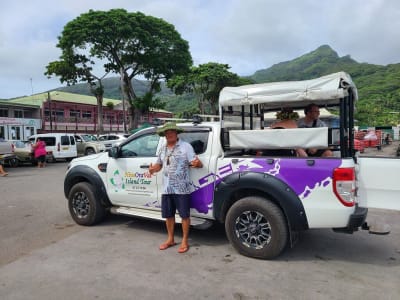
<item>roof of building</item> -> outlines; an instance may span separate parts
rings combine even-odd
[[[94,96],[90,96],[78,94],[70,93],[59,91],[52,91],[49,92],[51,101],[59,101],[75,103],[94,105],[97,105],[97,101]],[[47,91],[46,93],[41,93],[23,97],[19,98],[12,99],[4,102],[10,103],[15,103],[28,105],[34,105],[41,106],[43,102],[47,101],[48,95]],[[118,105],[122,101],[114,99],[104,98],[103,101],[103,106],[107,106],[107,103],[110,102],[114,104],[114,105]]]
[[[37,108],[41,106],[37,104],[25,104],[12,102],[8,100],[0,100],[0,106],[12,107],[16,107],[33,108]]]

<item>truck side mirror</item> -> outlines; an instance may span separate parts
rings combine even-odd
[[[118,158],[119,150],[120,149],[116,146],[112,147],[108,152],[108,156],[114,158]]]

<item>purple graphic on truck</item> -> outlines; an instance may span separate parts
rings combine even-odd
[[[235,163],[229,163],[218,168],[217,174],[211,174],[199,179],[197,186],[201,186],[192,193],[191,207],[202,213],[208,213],[212,207],[212,203],[214,190],[214,186],[220,182],[228,175],[238,172],[256,172],[269,174],[281,180],[291,187],[301,200],[305,198],[311,194],[313,190],[319,187],[325,187],[331,183],[334,169],[341,165],[341,159],[315,159],[311,161],[314,163],[308,163],[312,160],[300,159],[274,159],[274,160],[262,158],[246,159],[240,159]],[[215,182],[205,180],[209,177],[215,178]]]

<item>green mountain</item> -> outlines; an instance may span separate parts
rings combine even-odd
[[[249,78],[258,83],[279,81],[296,80],[304,80],[313,78],[340,71],[344,71],[350,74],[358,89],[359,99],[355,116],[359,125],[378,126],[396,125],[400,123],[400,79],[400,64],[393,64],[385,66],[357,62],[348,55],[341,57],[328,45],[324,45],[311,52],[289,61],[276,64],[267,69],[257,71]]]

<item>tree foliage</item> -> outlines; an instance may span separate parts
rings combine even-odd
[[[221,64],[213,62],[210,62],[205,64],[201,64],[196,67],[192,67],[190,72],[188,74],[180,76],[176,76],[168,82],[168,86],[177,94],[181,94],[185,92],[192,93],[196,95],[199,106],[199,112],[203,114],[206,112],[206,105],[209,105],[212,114],[217,114],[218,110],[218,100],[219,94],[223,87],[228,86],[236,86],[250,81],[242,79],[236,74],[229,71],[230,67],[226,64]]]
[[[160,90],[160,81],[169,80],[172,76],[187,73],[192,63],[188,43],[183,39],[173,26],[161,19],[145,15],[139,12],[130,13],[123,9],[113,9],[109,11],[90,11],[69,22],[65,26],[57,46],[63,51],[59,61],[50,63],[46,74],[61,76],[61,82],[76,83],[80,80],[89,82],[94,69],[102,69],[106,74],[111,73],[119,74],[122,93],[130,105],[132,119],[131,126],[135,128],[144,104],[149,106],[145,109],[159,105],[159,101],[153,97],[156,92]],[[136,76],[142,76],[149,81],[148,89],[143,97],[137,97],[131,80]]]

